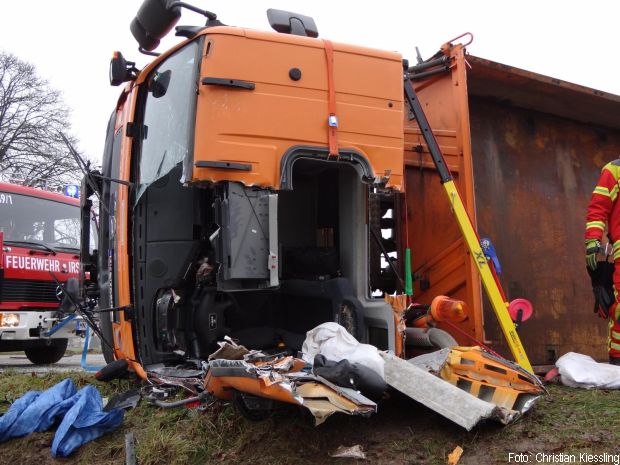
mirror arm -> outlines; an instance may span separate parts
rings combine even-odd
[[[200,9],[194,6],[181,1],[175,1],[168,5],[168,10],[176,7],[180,7],[188,9],[202,15],[206,17],[210,20],[216,20],[217,16],[215,13],[205,10]]]
[[[145,55],[157,57],[161,54],[160,53],[149,51],[148,51],[141,46],[139,46],[138,51],[143,54]]]

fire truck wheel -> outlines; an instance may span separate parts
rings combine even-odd
[[[49,341],[49,345],[40,345],[33,347],[27,348],[24,350],[27,357],[33,364],[38,365],[50,364],[58,362],[64,355],[66,351],[68,343],[68,339],[53,339]]]

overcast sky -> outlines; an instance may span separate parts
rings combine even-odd
[[[240,0],[189,0],[193,5],[213,11],[226,24],[270,31],[265,12],[270,7],[284,9],[312,16],[315,20],[321,37],[337,41],[396,51],[414,62],[416,45],[425,59],[436,52],[441,44],[467,31],[476,37],[467,50],[474,55],[615,94],[620,94],[620,67],[617,56],[620,1],[531,0],[509,1],[492,0],[442,1],[424,0],[365,2],[358,1]],[[93,159],[100,159],[103,148],[106,124],[120,90],[109,85],[108,66],[113,50],[119,50],[142,68],[150,58],[140,54],[129,30],[129,26],[142,0],[108,0],[100,2],[84,0],[3,0],[0,9],[0,48],[36,65],[39,75],[63,92],[65,101],[72,109],[72,131],[80,139],[79,149]],[[179,24],[204,25],[204,18],[185,10]],[[164,50],[178,40],[172,33],[159,47]]]

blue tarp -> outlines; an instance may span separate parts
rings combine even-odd
[[[5,434],[0,429],[0,435],[5,440],[16,437],[24,436],[33,432],[39,432],[48,430],[55,422],[57,418],[61,418],[70,406],[66,405],[76,393],[76,388],[72,380],[66,379],[45,391],[37,394],[36,398],[32,398],[24,410],[17,416],[13,420]],[[10,411],[17,402],[24,398],[22,397],[12,405]],[[27,396],[33,392],[29,392],[23,397]]]
[[[75,402],[66,414],[56,432],[52,445],[52,457],[66,457],[82,445],[118,428],[122,423],[125,412],[121,409],[114,409],[108,412],[104,412],[102,398],[95,386],[89,385],[83,388],[74,396]]]
[[[118,428],[123,423],[124,411],[120,409],[114,409],[108,412],[103,411],[103,404],[100,393],[94,386],[89,385],[83,388],[78,393],[72,380],[66,379],[45,391],[41,392],[30,391],[13,403],[5,415],[0,418],[0,442],[16,437],[24,436],[33,432],[45,431],[60,421],[52,445],[52,456],[66,457],[77,448],[86,443]]]
[[[39,397],[40,392],[30,391],[14,402],[9,409],[0,419],[0,442],[4,442],[11,437],[9,434],[11,427],[15,422],[16,420],[27,407]]]

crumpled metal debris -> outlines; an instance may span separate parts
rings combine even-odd
[[[148,367],[148,371],[151,373],[155,373],[159,375],[164,377],[183,378],[198,378],[203,375],[203,371],[198,369],[185,368],[173,367],[168,367],[161,365],[163,366]]]
[[[220,348],[210,355],[209,354],[208,361],[221,359],[230,360],[242,360],[246,354],[250,352],[247,348],[234,342],[230,337],[226,336],[224,341],[218,342]]]
[[[483,351],[478,347],[454,347],[418,357],[407,362],[389,354],[382,354],[386,362],[386,381],[391,386],[468,430],[484,419],[495,419],[505,424],[512,422],[529,409],[546,391],[537,377],[513,363]]]
[[[316,425],[323,423],[328,417],[337,412],[353,415],[366,415],[376,412],[376,403],[351,389],[339,387],[306,371],[306,363],[302,360],[276,353],[273,357],[264,356],[255,364],[242,360],[214,360],[210,362],[210,369],[205,382],[205,389],[210,392],[223,394],[235,389],[252,395],[256,395],[306,407],[314,416]]]
[[[139,389],[131,389],[116,395],[111,398],[105,405],[103,409],[104,412],[108,412],[116,408],[125,409],[129,409],[137,407],[141,399],[141,394]]]

